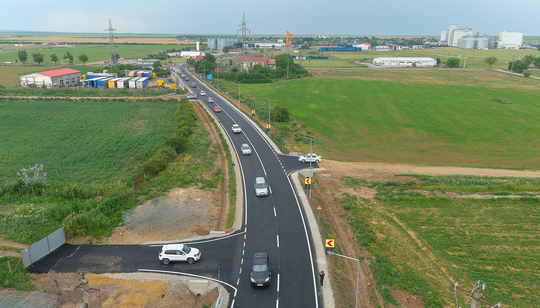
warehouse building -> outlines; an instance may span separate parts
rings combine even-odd
[[[437,65],[437,60],[427,57],[378,57],[373,60],[373,64],[377,66],[388,67],[410,67],[414,66],[421,67],[433,67]]]
[[[502,31],[499,35],[499,38],[497,44],[497,48],[500,49],[518,49],[523,46],[523,33]]]
[[[20,77],[20,86],[23,87],[43,87],[43,86],[48,88],[62,86],[74,86],[79,85],[81,78],[81,72],[73,69],[67,68],[61,69],[46,71],[25,75]]]
[[[251,47],[258,48],[272,48],[274,49],[279,48],[283,48],[286,44],[283,42],[272,42],[268,41],[266,42],[256,42],[253,44],[247,44]]]

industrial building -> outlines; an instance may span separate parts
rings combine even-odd
[[[439,43],[439,45],[456,46],[457,48],[458,44],[458,40],[463,37],[466,36],[472,36],[473,34],[473,28],[457,29],[457,24],[450,24],[449,29],[441,31],[441,35]]]
[[[375,46],[374,49],[376,51],[390,51],[390,47],[388,46]]]
[[[180,57],[185,58],[194,58],[198,56],[205,56],[205,53],[201,51],[182,51],[180,55]]]
[[[221,50],[226,46],[230,46],[233,48],[242,48],[242,43],[240,39],[241,38],[230,37],[232,38],[208,38],[207,41],[207,47],[210,49],[217,49]]]
[[[320,47],[319,50],[321,52],[328,52],[332,51],[343,52],[348,51],[357,52],[361,52],[362,50],[362,48],[358,47],[350,47],[332,46],[322,46],[324,47]]]
[[[273,49],[279,48],[283,48],[286,44],[283,42],[255,42],[252,47],[259,48],[275,48]],[[251,43],[250,46],[252,45]]]
[[[482,36],[464,36],[464,37],[459,38],[457,47],[463,49],[478,49],[487,50],[489,46],[489,38],[485,36],[481,37]]]
[[[523,33],[502,31],[499,35],[497,46],[498,49],[518,49],[523,46]]]
[[[437,65],[437,60],[427,57],[377,57],[379,58],[374,58],[373,62],[376,66],[389,67],[412,67],[414,63],[418,67],[433,67]]]
[[[23,87],[42,87],[44,86],[48,88],[61,86],[74,86],[79,85],[81,78],[81,72],[73,69],[67,68],[61,69],[46,71],[25,75],[20,77],[20,85]]]

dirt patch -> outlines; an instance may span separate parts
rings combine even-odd
[[[184,280],[173,277],[154,277],[143,274],[134,273],[124,278],[114,278],[122,275],[117,275],[103,274],[99,275],[91,274],[86,275],[91,289],[89,293],[93,304],[98,307],[187,307],[200,307],[204,304],[215,303],[218,295],[217,288],[199,296],[193,293],[186,285]],[[58,296],[57,308],[69,308],[83,304],[82,291],[79,287],[81,281],[79,274],[71,273],[50,273],[40,275],[33,283],[39,289]],[[140,279],[134,278],[138,275],[142,277]]]

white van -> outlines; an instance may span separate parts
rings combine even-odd
[[[265,181],[265,178],[263,177],[257,177],[255,180],[254,189],[255,187],[256,196],[267,196],[269,192],[268,187],[268,186]]]

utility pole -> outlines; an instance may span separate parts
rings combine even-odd
[[[116,68],[117,66],[117,60],[115,48],[114,39],[114,35],[113,31],[117,30],[113,28],[111,20],[110,18],[109,21],[109,28],[104,30],[105,31],[109,31],[110,43],[110,47],[109,45],[110,51],[110,65]]]
[[[289,59],[288,57],[287,66],[287,81],[289,77]]]
[[[489,305],[491,308],[497,307],[499,308],[503,306],[501,302],[495,304],[483,298],[482,295],[483,291],[486,291],[487,285],[480,280],[477,280],[473,288],[469,293],[469,291],[459,287],[459,282],[454,283],[454,288],[457,308],[460,308],[457,297],[457,293],[458,291],[467,297],[467,304],[471,299],[471,308],[480,308],[482,307],[481,303]]]
[[[515,55],[513,55],[513,58],[511,68],[511,72],[513,72],[513,68]]]
[[[246,52],[246,38],[248,30],[251,35],[251,30],[249,29],[247,29],[246,24],[245,13],[243,13],[243,17],[242,21],[241,28],[237,30],[237,35],[239,31],[241,31],[242,39],[242,53],[245,54]]]

